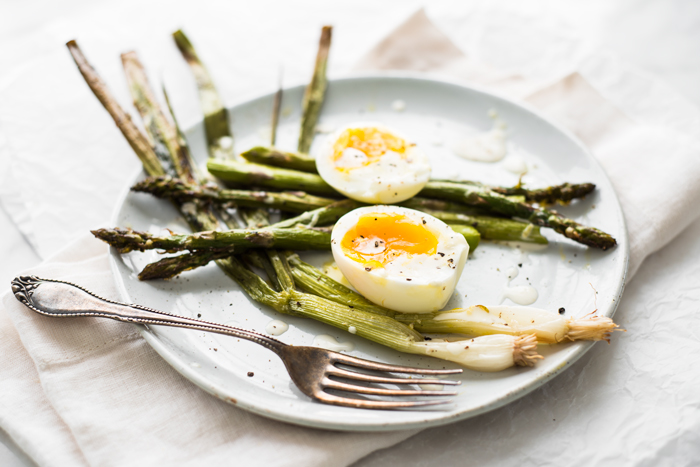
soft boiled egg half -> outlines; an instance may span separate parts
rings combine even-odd
[[[331,236],[332,254],[339,269],[357,291],[373,302],[399,312],[410,313],[436,312],[444,307],[452,295],[467,259],[469,247],[464,237],[454,231],[445,223],[429,215],[411,209],[393,206],[370,206],[357,209],[345,215],[336,223]]]
[[[343,127],[330,136],[316,155],[316,165],[319,173],[326,182],[338,191],[350,198],[362,202],[376,204],[393,204],[407,199],[417,194],[429,180],[431,170],[427,156],[415,145],[396,132],[376,123],[357,123]]]

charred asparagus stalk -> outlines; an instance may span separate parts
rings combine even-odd
[[[238,190],[226,190],[212,184],[203,186],[188,184],[168,176],[145,179],[132,187],[134,191],[150,193],[160,198],[173,198],[185,200],[194,198],[219,202],[234,202],[240,206],[258,207],[262,206],[295,212],[303,212],[332,204],[336,200],[314,196],[301,192],[265,192]],[[537,226],[504,218],[431,210],[425,207],[436,207],[449,208],[451,203],[439,200],[429,200],[416,198],[400,204],[428,213],[449,224],[458,225],[468,225],[475,228],[483,239],[513,241],[546,244],[547,240],[541,235]],[[332,214],[321,211],[324,218],[313,225],[322,225],[333,222],[338,218],[331,220]],[[316,215],[315,211],[306,219],[296,223],[308,223]],[[472,235],[472,250],[479,241]],[[351,202],[350,206],[361,207],[360,203]],[[463,211],[469,212],[469,208],[462,208]]]
[[[181,147],[177,129],[168,119],[157,101],[149,82],[143,66],[139,60],[137,54],[133,51],[122,54],[121,59],[134,104],[142,119],[148,137],[152,146],[162,162],[172,162],[175,173],[181,178],[190,182],[194,181],[192,170],[189,166],[190,160],[186,147]]]
[[[606,250],[616,245],[616,240],[608,234],[592,227],[585,226],[565,217],[554,211],[535,207],[526,203],[515,202],[502,195],[481,187],[464,184],[448,182],[438,182],[430,181],[420,193],[424,196],[463,202],[468,205],[479,207],[487,207],[493,211],[513,217],[521,218],[533,224],[550,228],[570,239],[589,246]]]
[[[240,155],[249,162],[277,167],[290,169],[317,174],[315,159],[308,155],[297,152],[284,151],[280,149],[273,147],[256,146]]]
[[[131,120],[130,116],[124,111],[112,95],[107,86],[87,60],[74,39],[66,44],[79,70],[90,88],[99,101],[112,117],[115,123],[125,137],[132,148],[141,161],[147,174],[155,176],[166,174],[157,155],[147,139]]]
[[[264,268],[268,276],[275,286],[277,290],[289,291],[294,289],[294,283],[290,268],[286,259],[286,255],[281,254],[279,251],[271,249],[265,249],[267,261],[262,260]],[[275,146],[277,131],[281,109],[281,103],[283,95],[282,76],[282,72],[280,68],[279,83],[278,90],[275,95],[273,103],[271,124],[270,145]],[[269,222],[269,211],[265,209],[259,209],[259,211],[263,211],[268,214],[268,224]]]
[[[283,96],[282,68],[280,68],[279,77],[279,82],[278,89],[276,93],[273,101],[273,105],[271,123],[271,131],[270,140],[271,146],[275,147],[274,146],[276,142],[277,129],[279,122],[279,118],[281,111],[281,104]]]
[[[526,201],[531,202],[535,202],[543,204],[566,203],[570,202],[575,199],[582,198],[594,191],[596,187],[595,184],[589,183],[577,184],[565,183],[560,185],[556,185],[539,189],[531,189],[518,186],[509,188],[505,187],[493,187],[492,189],[497,192],[506,196],[517,195],[525,196]]]
[[[185,34],[180,30],[172,34],[177,46],[194,74],[199,94],[200,102],[204,115],[204,122],[210,159],[230,159],[235,157],[233,139],[230,127],[229,116],[206,68],[199,58],[193,46]],[[256,206],[251,210],[244,206],[239,211],[243,217],[258,219],[254,222],[261,226],[265,224],[265,219],[269,218],[269,213]],[[228,215],[223,209],[220,216],[228,228],[236,228],[235,219]],[[276,121],[274,117],[272,122],[276,127]]]
[[[565,236],[580,243],[605,250],[616,245],[616,240],[608,234],[592,227],[585,226],[565,217],[554,211],[535,207],[526,203],[518,202],[484,187],[462,183],[430,181],[420,193],[423,197],[443,199],[454,201],[478,208],[485,208],[497,213],[512,217],[522,218],[535,225],[548,227]],[[320,176],[293,170],[265,166],[258,164],[249,164],[226,161],[210,161],[208,168],[212,174],[222,179],[250,185],[259,185],[282,189],[293,189],[303,185],[305,190],[313,193],[326,194],[335,192]]]
[[[68,41],[67,46],[87,84],[104,107],[108,111],[139,158],[142,162],[144,169],[148,175],[154,176],[165,175],[166,169],[146,137],[141,133],[111,94],[106,85],[86,59],[75,41]],[[206,230],[212,230],[218,227],[218,222],[211,211],[200,205],[199,201],[194,200],[187,203],[175,203],[183,216],[187,221],[193,231]],[[171,168],[175,166],[172,161],[167,165]],[[165,156],[165,151],[161,154]]]
[[[316,125],[318,121],[327,86],[326,71],[331,41],[331,34],[332,28],[329,26],[324,26],[322,30],[312,79],[306,89],[303,100],[303,110],[299,140],[298,141],[298,151],[304,153],[308,153],[315,134]]]
[[[300,190],[315,194],[337,196],[341,196],[318,175],[293,170],[278,168],[257,164],[225,160],[208,160],[207,167],[211,174],[222,180],[245,186],[261,186],[283,190]]]
[[[269,211],[262,209],[243,209],[239,208],[239,212],[246,225],[246,229],[257,229],[265,227],[269,225],[270,218]]]
[[[291,229],[308,218],[313,218],[314,214],[280,222],[267,228],[238,230],[201,232],[191,235],[180,235],[160,236],[128,229],[99,229],[91,232],[98,238],[118,249],[121,254],[136,250],[159,249],[171,252],[187,250],[191,253],[163,259],[146,267],[139,276],[142,280],[165,279],[171,278],[185,271],[206,265],[210,261],[226,257],[226,251],[230,256],[236,248],[257,248],[324,249],[330,249],[330,229],[317,228]],[[316,213],[316,217],[339,217],[353,208],[350,199],[336,203],[336,205],[320,209]],[[479,245],[480,235],[473,227],[461,225],[452,225],[453,230],[463,235],[467,241],[471,252]],[[274,262],[276,258],[269,258]]]
[[[92,230],[93,235],[114,247],[121,253],[127,253],[131,251],[142,251],[156,249],[172,252],[187,250],[205,250],[229,248],[232,253],[235,247],[260,248],[277,248],[301,250],[310,249],[330,250],[330,229],[319,228],[295,229],[278,229],[270,228],[254,230],[242,229],[223,231],[204,231],[189,235],[181,234],[163,236],[127,229],[114,228]]]
[[[263,164],[218,160],[209,160],[206,166],[211,174],[224,181],[245,186],[260,186],[283,190],[301,190],[315,194],[331,196],[342,196],[324,181],[319,174],[297,170],[281,168]],[[415,204],[410,199],[401,204]],[[515,203],[521,200],[508,198]],[[477,206],[483,210],[489,206]]]
[[[170,279],[185,271],[206,265],[209,261],[226,256],[223,252],[224,250],[231,254],[230,247],[222,250],[196,250],[173,257],[169,257],[147,265],[138,277],[142,280]],[[298,227],[296,226],[312,227],[316,225],[325,225],[334,222],[347,212],[357,208],[359,204],[351,200],[342,200],[325,207],[303,213],[298,216],[277,223],[269,227],[280,229]],[[278,278],[272,263],[276,258],[263,257],[256,249],[244,253],[246,260],[265,270],[272,283],[276,285],[282,282]],[[277,252],[273,250],[266,250],[275,256]],[[221,252],[220,256],[217,252]]]
[[[301,225],[308,227],[322,226],[334,223],[345,214],[361,206],[361,204],[352,200],[347,199],[345,200],[337,201],[327,206],[310,211],[307,211],[299,215],[279,222],[270,227],[278,228],[278,229],[295,227]]]
[[[179,179],[166,176],[144,179],[132,187],[132,191],[149,193],[160,198],[185,200],[198,199],[220,203],[234,202],[237,206],[250,207],[262,207],[293,212],[303,212],[325,206],[336,201],[332,199],[313,196],[301,191],[287,192],[254,191],[242,190],[222,189],[214,184],[198,185],[186,183]]]
[[[217,91],[209,72],[199,58],[194,47],[183,31],[179,30],[172,34],[174,40],[183,57],[188,64],[195,78],[205,122],[205,129],[210,156],[214,158],[231,159],[235,157],[232,134],[230,128],[229,115]]]
[[[594,191],[596,187],[595,184],[589,183],[576,184],[566,183],[560,184],[538,189],[526,188],[519,184],[513,187],[500,187],[488,186],[472,181],[433,180],[439,182],[460,183],[487,188],[505,196],[524,196],[526,202],[535,202],[545,204],[553,204],[557,202],[564,204],[568,203],[575,199],[584,197]]]
[[[525,188],[519,185],[512,187],[487,186],[480,183],[469,181],[454,182],[447,180],[433,180],[441,182],[462,183],[490,189],[505,196],[522,196],[526,202],[536,202],[546,204],[552,204],[556,202],[567,203],[575,199],[584,197],[595,190],[595,185],[591,183],[576,184],[566,183],[539,189]],[[256,146],[240,155],[250,162],[282,168],[290,169],[317,174],[315,159],[307,154],[286,151],[273,147]]]
[[[165,101],[171,118],[175,127],[177,134],[177,140],[181,150],[181,158],[185,159],[181,165],[189,170],[191,176],[196,183],[200,178],[200,172],[195,163],[188,143],[179,125],[165,86],[163,84],[162,90]],[[186,180],[189,177],[185,177]]]
[[[451,212],[423,210],[422,211],[435,217],[450,225],[455,231],[455,226],[468,226],[472,227],[478,231],[484,239],[506,241],[515,241],[540,244],[547,244],[548,240],[540,234],[539,227],[532,224],[516,221],[511,219],[494,217],[479,215],[469,215]]]
[[[148,264],[138,275],[139,280],[170,279],[186,271],[207,265],[209,262],[230,257],[232,253],[230,248],[219,249],[199,250],[176,256],[164,258],[156,262]]]

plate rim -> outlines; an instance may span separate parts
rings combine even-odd
[[[374,423],[360,423],[328,422],[308,417],[300,417],[295,413],[265,409],[245,399],[225,397],[217,390],[218,385],[213,384],[186,364],[177,356],[146,326],[134,324],[143,338],[172,368],[201,389],[219,399],[240,408],[268,418],[301,426],[351,432],[392,431],[434,427],[474,417],[502,407],[523,397],[546,383],[567,369],[588,352],[595,342],[583,341],[568,344],[574,348],[565,363],[514,388],[503,396],[473,409],[456,412],[445,412],[445,416],[427,420]],[[622,229],[617,237],[618,243],[617,248],[622,248],[624,263],[622,273],[617,279],[615,299],[610,306],[609,316],[613,317],[617,309],[626,284],[629,264],[629,241],[626,222],[618,196],[606,172],[585,144],[569,130],[546,117],[528,103],[506,97],[496,92],[435,73],[421,73],[405,71],[391,71],[370,73],[360,72],[349,73],[340,77],[329,79],[329,86],[335,82],[373,80],[377,79],[418,81],[435,84],[454,86],[502,100],[521,108],[550,125],[574,142],[596,167],[610,186],[614,204]],[[109,247],[109,263],[116,288],[122,301],[131,301],[118,267],[121,256],[115,247]],[[111,223],[116,226],[118,217],[135,180],[145,174],[140,166],[122,190],[110,216]],[[272,96],[275,92],[258,92],[247,94],[226,107],[227,111],[255,100]],[[299,84],[283,88],[286,93],[306,85]],[[200,118],[188,124],[185,132],[202,122]]]

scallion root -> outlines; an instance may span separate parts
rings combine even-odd
[[[534,333],[529,335],[517,336],[514,342],[513,358],[516,366],[526,366],[530,367],[535,365],[536,360],[543,359],[543,357],[537,353],[537,337]]]
[[[623,331],[610,318],[598,316],[592,316],[584,318],[570,318],[567,322],[569,329],[564,338],[572,341],[581,340],[604,340],[609,343],[611,333],[615,331]]]

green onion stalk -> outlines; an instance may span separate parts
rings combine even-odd
[[[297,286],[306,291],[346,306],[393,318],[424,334],[461,334],[478,336],[497,334],[506,334],[515,336],[535,335],[538,342],[549,344],[581,340],[608,340],[611,334],[617,327],[610,318],[590,315],[579,318],[575,317],[566,317],[558,313],[527,307],[513,307],[507,306],[487,307],[480,305],[464,308],[437,312],[410,314],[398,312],[375,304],[356,292],[326,275],[313,266],[304,262],[295,254],[290,254],[288,260]]]
[[[361,309],[349,307],[313,294],[301,292],[292,288],[277,292],[233,256],[228,260],[231,264],[232,276],[253,299],[274,309],[280,313],[314,319],[401,352],[430,356],[457,363],[467,368],[479,371],[499,371],[515,365],[522,366],[533,366],[536,360],[543,358],[535,352],[537,344],[534,336],[491,335],[467,339],[426,341],[421,334],[410,327],[390,317]]]

